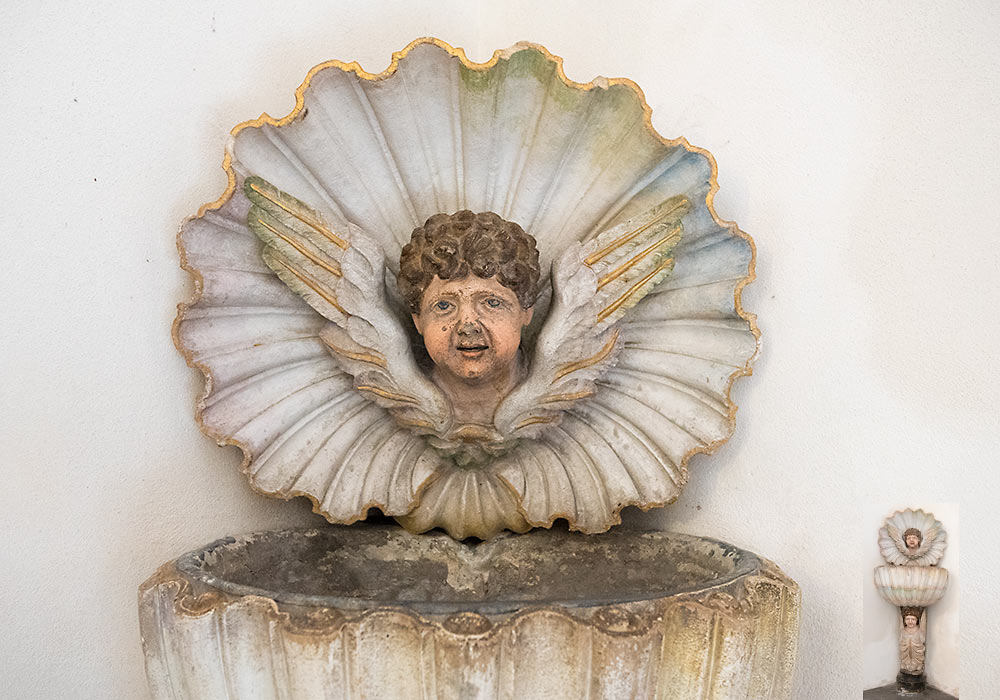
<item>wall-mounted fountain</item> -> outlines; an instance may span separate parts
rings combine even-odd
[[[948,571],[938,565],[945,552],[947,537],[942,525],[933,515],[920,510],[907,509],[895,513],[887,519],[879,532],[879,548],[887,565],[875,568],[875,585],[882,598],[900,609],[899,654],[900,666],[896,687],[902,693],[918,693],[926,688],[927,626],[927,607],[937,602],[944,595],[948,582]]]
[[[748,235],[715,215],[716,168],[709,153],[655,132],[642,93],[627,79],[570,82],[557,59],[537,45],[519,44],[478,65],[441,41],[421,38],[393,57],[390,67],[378,76],[338,61],[316,67],[298,91],[296,108],[282,120],[265,116],[235,128],[224,159],[230,188],[182,226],[178,248],[198,288],[175,322],[175,344],[207,380],[196,416],[208,436],[243,450],[245,472],[256,491],[277,498],[307,497],[331,525],[313,530],[264,533],[221,540],[164,565],[140,590],[140,617],[150,686],[156,698],[699,698],[703,700],[762,700],[790,698],[798,626],[799,588],[772,563],[723,542],[668,533],[615,531],[622,508],[666,506],[679,496],[692,455],[713,453],[734,431],[733,380],[748,373],[759,344],[755,318],[741,307],[741,291],[754,277],[754,247]],[[403,525],[358,523],[375,510]]]

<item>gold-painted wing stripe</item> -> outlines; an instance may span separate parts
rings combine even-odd
[[[682,227],[678,224],[671,229],[665,236],[661,238],[605,276],[599,279],[597,289],[599,290],[622,275],[633,267],[655,250],[667,243],[679,237]]]
[[[663,211],[648,222],[616,239],[600,250],[593,253],[583,261],[587,266],[591,266],[621,246],[626,244],[655,224],[669,215],[681,209],[690,208],[690,203],[687,197],[680,195],[668,201]]]
[[[459,426],[449,434],[448,439],[456,439],[468,444],[480,442],[489,442],[492,436],[492,426],[474,423]]]
[[[611,304],[598,313],[598,322],[602,321],[617,310],[654,277],[661,272],[669,267],[673,262],[673,258],[667,258],[658,266],[637,282],[624,294]]]
[[[571,373],[590,366],[599,362],[606,358],[611,352],[619,336],[619,330],[615,329],[610,339],[600,351],[591,357],[576,362],[564,364],[557,370],[554,382]]]
[[[339,355],[354,360],[376,365],[382,368],[387,368],[386,359],[380,354],[373,351],[372,353],[361,353],[349,351],[334,345],[324,338],[323,341],[329,348]]]
[[[560,416],[555,416],[541,417],[539,416],[531,417],[524,420],[517,424],[515,431],[535,424],[552,423],[559,419]]]
[[[305,257],[318,266],[338,277],[342,277],[342,271],[338,268],[334,267],[314,254],[297,241],[286,236],[263,220],[258,218],[257,222],[263,226],[294,248]]]
[[[282,260],[277,260],[283,267],[335,308],[346,316],[351,315],[343,309],[332,295],[322,289],[322,285],[310,276],[297,270]]]
[[[371,393],[383,398],[403,403],[407,403],[415,405],[419,405],[419,401],[415,398],[407,395],[390,392],[374,386],[366,385],[357,385],[355,388],[359,391]]]
[[[541,399],[541,403],[557,403],[569,401],[573,401],[593,396],[595,392],[592,390],[586,390],[577,392],[562,394],[551,394],[546,396]]]
[[[323,235],[340,248],[346,250],[349,246],[348,242],[334,233],[318,222],[290,208],[270,195],[265,191],[259,188],[255,183],[251,182],[249,185],[251,189],[286,212]]]

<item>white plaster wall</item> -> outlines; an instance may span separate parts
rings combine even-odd
[[[883,526],[885,519],[897,511],[907,508],[920,509],[933,514],[942,523],[947,534],[947,548],[939,566],[948,570],[949,585],[941,599],[927,609],[927,639],[926,672],[929,684],[957,696],[960,684],[960,652],[959,635],[962,576],[960,570],[960,515],[958,505],[953,503],[897,502],[889,501],[890,505],[870,502],[864,505],[864,521],[868,530],[875,534]],[[871,538],[865,553],[865,571],[861,571],[863,582],[864,688],[877,688],[894,682],[899,666],[898,645],[900,626],[899,608],[885,602],[879,595],[873,581],[874,569],[885,564],[878,547],[877,534]]]
[[[255,495],[237,472],[238,454],[199,435],[190,413],[201,382],[173,349],[168,334],[176,303],[189,295],[190,282],[178,268],[173,238],[179,222],[225,189],[220,157],[230,127],[265,110],[279,116],[293,107],[292,92],[312,65],[329,58],[356,59],[369,71],[383,70],[391,52],[428,33],[465,48],[476,61],[520,39],[534,40],[563,57],[569,77],[585,82],[597,74],[632,77],[644,88],[658,130],[711,150],[719,162],[718,212],[756,237],[759,280],[745,292],[746,307],[758,313],[765,338],[755,376],[738,384],[734,396],[741,407],[736,437],[715,455],[692,460],[690,486],[671,509],[631,517],[632,524],[662,526],[726,539],[772,558],[803,586],[804,610],[795,698],[825,700],[859,697],[864,680],[862,606],[874,534],[865,504],[956,503],[966,532],[995,532],[997,410],[996,311],[998,252],[1000,17],[995,3],[865,2],[475,2],[175,2],[42,2],[4,4],[0,60],[3,219],[0,445],[0,592],[0,698],[146,698],[135,610],[135,589],[160,563],[227,533],[315,522],[304,502],[274,503]],[[934,669],[965,698],[994,698],[998,566],[991,550],[967,549],[961,580],[961,670]]]

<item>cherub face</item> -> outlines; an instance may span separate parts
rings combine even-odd
[[[473,274],[459,279],[443,280],[435,276],[424,292],[420,304],[420,313],[412,316],[416,328],[423,338],[426,349],[437,367],[465,383],[479,384],[495,378],[506,379],[516,359],[523,327],[530,322],[533,309],[523,309],[514,292],[501,284],[494,278],[480,278]]]
[[[915,615],[906,615],[904,619],[904,623],[907,628],[913,628],[917,626],[918,621]]]
[[[905,544],[908,549],[915,549],[919,547],[920,543],[920,538],[916,535],[911,533],[905,536]]]

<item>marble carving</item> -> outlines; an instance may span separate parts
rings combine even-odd
[[[703,700],[787,700],[791,694],[801,600],[798,586],[768,560],[716,540],[662,532],[608,531],[628,504],[648,509],[677,499],[692,455],[714,451],[734,430],[731,382],[750,371],[760,335],[739,297],[754,275],[754,243],[712,210],[717,171],[709,153],[656,133],[641,92],[630,80],[598,78],[584,85],[567,79],[557,58],[535,44],[518,44],[479,64],[437,39],[417,39],[377,75],[335,60],[315,68],[298,91],[296,108],[282,120],[264,116],[235,128],[223,161],[230,180],[226,194],[184,223],[178,240],[183,265],[196,279],[196,296],[180,308],[173,332],[177,346],[207,380],[196,414],[205,433],[244,452],[243,466],[255,490],[281,498],[304,496],[334,525],[224,538],[165,565],[140,587],[139,613],[149,686],[156,700],[338,698],[699,698]],[[397,519],[406,530],[384,523],[350,527],[374,508]],[[559,518],[575,531],[535,530],[549,527]]]
[[[921,510],[907,510],[897,512],[888,518],[879,532],[879,545],[882,556],[890,564],[900,566],[935,566],[943,555],[948,540],[941,523],[931,515]]]
[[[879,533],[880,552],[888,564],[875,569],[875,585],[883,599],[900,608],[899,658],[900,671],[897,677],[897,685],[901,692],[915,692],[924,689],[927,628],[927,607],[938,601],[944,595],[948,582],[948,571],[938,566],[945,552],[948,537],[940,521],[922,510],[907,509],[895,513],[887,518]]]
[[[769,561],[715,540],[661,532],[638,533],[621,529],[593,537],[553,530],[497,537],[485,543],[465,544],[438,532],[415,535],[388,525],[291,530],[227,538],[198,549],[160,568],[140,590],[140,615],[149,681],[155,700],[387,700],[577,700],[581,698],[683,700],[790,700],[800,608],[799,588]]]
[[[901,670],[912,675],[921,674],[924,670],[926,634],[926,610],[918,608],[903,608],[901,613],[903,623],[901,627],[899,643],[900,665]]]
[[[647,508],[670,503],[681,493],[691,455],[711,451],[731,435],[736,408],[728,396],[733,379],[749,373],[759,333],[740,303],[740,291],[753,277],[754,248],[748,236],[714,214],[715,167],[710,155],[682,140],[665,140],[652,128],[649,108],[632,82],[600,78],[583,85],[566,79],[559,60],[535,45],[519,44],[478,65],[440,41],[415,41],[378,76],[336,61],[316,68],[299,91],[296,109],[282,120],[265,116],[236,128],[224,163],[231,180],[227,194],[184,224],[178,241],[184,263],[199,283],[196,298],[181,308],[175,327],[176,344],[207,379],[197,416],[208,435],[244,450],[244,468],[256,490],[279,497],[306,496],[331,523],[354,523],[376,508],[417,533],[439,526],[457,538],[489,538],[504,530],[523,532],[565,518],[573,530],[596,534],[612,527],[627,504]],[[464,235],[478,218],[500,233]],[[459,222],[433,242],[443,215]]]

